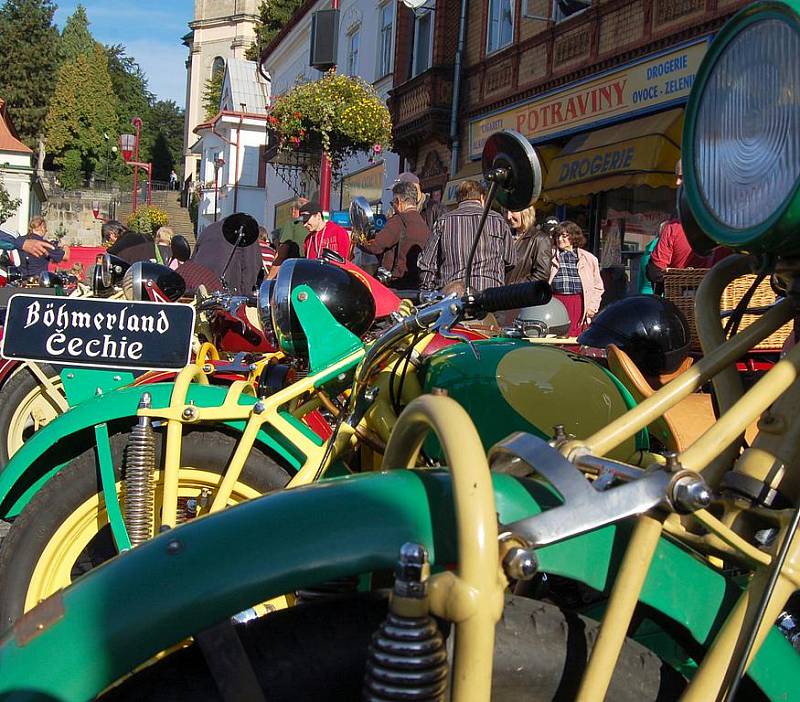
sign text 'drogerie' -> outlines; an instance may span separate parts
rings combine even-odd
[[[20,294],[10,298],[4,329],[2,349],[2,357],[76,366],[89,366],[124,369],[180,369],[188,362],[194,325],[194,310],[191,306],[171,303],[130,302],[28,295]]]

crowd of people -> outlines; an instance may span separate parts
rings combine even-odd
[[[358,250],[377,259],[379,269],[388,286],[400,290],[460,292],[463,288],[467,265],[484,208],[486,193],[481,181],[465,179],[458,185],[455,208],[450,211],[421,190],[419,178],[411,172],[402,173],[392,185],[390,215],[386,224],[373,238],[353,238],[345,228],[325,218],[321,202],[300,197],[294,202],[290,221],[272,232],[260,226],[258,245],[234,250],[223,236],[223,222],[216,222],[202,229],[188,265],[173,257],[170,245],[175,233],[170,227],[161,227],[154,236],[128,230],[121,222],[109,221],[102,226],[103,243],[109,252],[129,262],[151,259],[175,269],[184,264],[187,276],[193,267],[214,273],[234,292],[249,293],[263,277],[274,278],[285,260],[299,257],[320,258],[326,250],[351,261]],[[474,257],[470,283],[473,290],[526,281],[548,281],[555,297],[562,302],[570,318],[569,337],[581,334],[598,312],[604,291],[598,259],[586,249],[587,238],[578,223],[547,217],[540,225],[534,206],[518,211],[489,211]],[[677,218],[664,223],[659,236],[648,249],[641,267],[642,283],[659,292],[666,268],[691,266],[697,261]],[[17,248],[20,253],[20,272],[35,276],[51,264],[69,260],[70,249],[47,240],[47,224],[41,216],[32,218],[27,236],[17,238],[0,231],[0,248]],[[681,181],[680,161],[675,169],[678,186]]]

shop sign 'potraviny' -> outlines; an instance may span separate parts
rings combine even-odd
[[[601,75],[534,98],[516,106],[484,116],[470,123],[470,158],[480,157],[485,141],[492,133],[504,129],[514,129],[534,142],[567,134],[573,131],[610,123],[650,111],[685,102],[692,86],[696,72],[707,49],[709,37],[670,51],[629,64]]]

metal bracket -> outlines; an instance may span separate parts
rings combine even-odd
[[[242,700],[249,700],[253,702],[266,702],[263,692],[240,638],[230,621],[226,620],[219,624],[196,634],[195,639],[203,655],[224,702],[234,702]]]
[[[530,434],[516,432],[492,448],[489,453],[489,463],[493,471],[521,476],[539,474],[549,482],[563,498],[563,504],[540,514],[501,526],[501,531],[509,531],[522,537],[535,547],[545,546],[645,512],[661,503],[664,499],[672,477],[661,470],[644,473],[636,480],[599,492],[586,478],[583,473],[544,440]]]

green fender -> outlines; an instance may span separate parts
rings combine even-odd
[[[96,442],[92,430],[95,425],[135,417],[142,394],[149,391],[154,408],[168,407],[174,383],[156,383],[121,389],[84,401],[57,418],[28,439],[0,473],[0,517],[7,518],[16,516],[44,484],[63,466]],[[201,408],[221,405],[228,389],[222,386],[191,384],[186,398]],[[297,470],[301,459],[284,438],[261,431],[259,440],[278,455],[290,469]],[[254,404],[256,400],[253,396],[241,395],[240,404]],[[243,431],[244,421],[224,423],[239,431]],[[308,432],[308,427],[298,422],[298,426]]]
[[[457,561],[450,479],[445,472],[399,471],[353,476],[268,495],[176,528],[97,568],[26,615],[0,642],[0,699],[86,700],[91,698],[139,664],[191,634],[211,626],[263,599],[333,578],[388,569],[394,565],[400,545],[411,539],[426,546],[438,568]],[[738,591],[732,582],[664,539],[659,547],[643,593],[643,601],[676,621],[698,641],[707,642],[720,625]],[[630,526],[604,528],[540,551],[543,568],[604,588],[614,567],[601,565],[618,560]],[[751,675],[771,699],[795,700],[799,698],[800,657],[777,630],[772,630],[751,668]],[[541,511],[539,505],[553,505],[555,496],[541,485],[504,475],[493,475],[499,520],[510,522]]]

